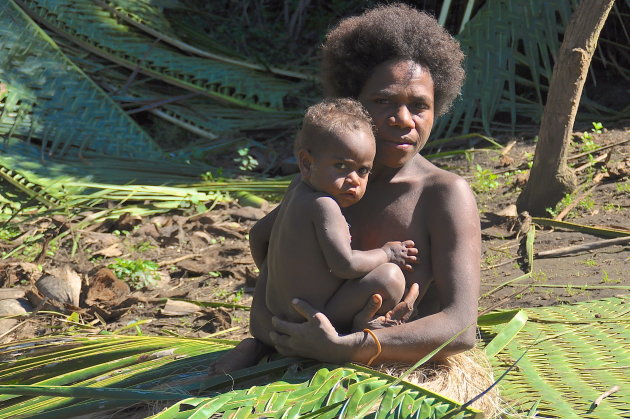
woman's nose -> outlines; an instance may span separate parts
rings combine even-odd
[[[389,118],[390,122],[390,125],[394,125],[398,126],[402,128],[413,128],[414,124],[411,113],[406,105],[400,105],[397,109],[393,115]]]

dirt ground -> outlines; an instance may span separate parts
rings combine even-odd
[[[258,273],[248,249],[247,234],[252,225],[276,204],[262,209],[222,203],[202,215],[178,211],[147,217],[124,215],[117,220],[80,224],[90,216],[89,210],[73,217],[46,216],[4,225],[0,245],[0,301],[13,300],[28,312],[21,317],[0,320],[0,338],[3,342],[61,332],[93,332],[200,337],[211,336],[239,340],[248,335],[248,308]],[[514,204],[525,178],[536,145],[522,139],[510,148],[506,139],[503,149],[488,149],[483,141],[475,145],[476,150],[456,157],[434,159],[435,164],[464,176],[476,192],[482,223],[483,242],[481,308],[535,307],[569,303],[629,293],[630,281],[628,273],[630,242],[553,258],[535,257],[530,276],[505,284],[530,270],[524,250],[528,226],[537,223],[522,216],[496,214]],[[629,121],[615,128],[591,135],[598,146],[612,146],[570,160],[579,175],[580,187],[572,200],[567,198],[563,205],[576,205],[563,220],[574,224],[630,232],[630,125]],[[553,228],[537,225],[533,249],[534,253],[612,238],[563,227]],[[588,145],[577,136],[570,156],[581,156]],[[125,277],[148,283],[147,287],[135,291],[122,281]],[[48,246],[49,240],[65,231],[72,232]],[[33,243],[31,239],[39,234],[43,237]],[[556,216],[562,206],[550,211]]]

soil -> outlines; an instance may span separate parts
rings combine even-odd
[[[100,332],[197,337],[215,336],[238,341],[248,335],[248,316],[257,274],[248,246],[247,233],[254,223],[273,208],[273,203],[264,208],[242,207],[233,202],[217,204],[212,210],[199,214],[179,210],[157,215],[141,217],[125,214],[116,219],[98,223],[83,223],[93,212],[87,211],[71,216],[63,215],[17,218],[2,228],[13,233],[0,241],[3,258],[0,263],[0,299],[17,298],[23,307],[39,312],[0,324],[0,338],[4,342],[61,332]],[[537,307],[595,299],[629,293],[630,277],[627,272],[630,244],[616,245],[554,258],[535,258],[530,276],[502,285],[530,271],[524,249],[529,225],[538,223],[521,214],[499,215],[514,203],[526,178],[535,147],[531,141],[520,140],[511,148],[489,150],[482,142],[465,155],[435,159],[435,164],[464,176],[476,192],[481,217],[483,242],[481,308]],[[596,144],[616,146],[570,160],[578,172],[580,186],[576,195],[587,191],[563,220],[580,225],[630,232],[630,140],[629,123],[592,135]],[[534,253],[611,238],[565,228],[536,226]],[[74,284],[75,294],[61,297],[42,291],[42,276],[54,277],[59,282]],[[140,260],[140,273],[135,280],[138,285],[147,280],[148,286],[134,291],[122,279],[133,271],[125,260]],[[570,156],[579,155],[585,146],[578,135]],[[579,167],[609,154],[604,160],[584,168]],[[68,229],[73,232],[57,240],[49,241]],[[40,233],[41,239],[32,241]]]

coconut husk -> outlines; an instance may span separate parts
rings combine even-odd
[[[468,351],[451,356],[444,360],[428,362],[412,372],[405,380],[460,403],[465,403],[488,388],[495,380],[492,369],[484,352],[480,349],[476,348]],[[505,412],[507,405],[500,396],[496,386],[478,400],[472,403],[472,407],[481,411],[489,418],[496,417]],[[373,367],[387,374],[398,377],[408,370],[411,365],[404,363],[389,363]]]

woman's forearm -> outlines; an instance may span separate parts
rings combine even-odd
[[[460,335],[442,349],[434,358],[443,358],[464,351],[473,347],[475,342],[476,327],[475,323],[468,324],[449,317],[443,312],[407,323],[385,328],[373,330],[381,345],[381,353],[375,362],[401,362],[414,363],[435,349],[461,331]],[[352,361],[365,363],[373,355],[377,353],[377,347],[372,337],[363,332],[357,332],[367,336],[360,340],[358,335],[351,338],[356,341],[356,348],[352,355]]]

